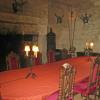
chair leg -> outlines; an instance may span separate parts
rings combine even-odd
[[[99,85],[98,96],[98,100],[100,100],[100,87]]]
[[[91,100],[89,96],[90,95],[86,96],[82,96],[84,97],[84,100]]]
[[[81,93],[82,100],[88,100],[86,96],[83,96]]]
[[[100,100],[100,87],[98,87],[96,91],[95,98],[95,100]]]
[[[86,100],[90,100],[89,94],[87,97],[86,95]]]

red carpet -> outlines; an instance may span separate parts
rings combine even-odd
[[[67,62],[74,66],[77,70],[76,78],[75,80],[76,82],[87,76],[88,76],[89,72],[90,63],[91,63],[88,58],[90,57],[77,57],[79,58],[75,58],[63,60],[58,62],[53,62],[55,63],[41,65],[35,66],[33,68],[33,72],[36,74],[36,78],[34,79],[33,80],[30,76],[28,79],[25,79],[25,77],[28,73],[29,72],[29,68],[22,69],[16,70],[7,71],[3,72],[0,72],[0,74],[1,94],[2,98],[6,100],[43,100],[44,97],[52,93],[57,90],[58,90],[59,84],[59,72],[60,67],[63,63]]]

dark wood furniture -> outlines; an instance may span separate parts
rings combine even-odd
[[[52,28],[51,28],[49,33],[47,35],[47,51],[51,49],[54,50],[56,49],[56,36],[54,32],[52,32]]]

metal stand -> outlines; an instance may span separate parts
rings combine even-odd
[[[26,75],[25,79],[26,79],[31,76],[33,79],[36,77],[35,73],[32,72],[33,61],[33,57],[31,56],[28,58],[27,59],[28,66],[30,66],[30,70],[28,74]]]
[[[30,72],[26,75],[25,79],[26,79],[31,76],[33,79],[36,77],[36,74],[32,72],[32,67],[30,67]]]

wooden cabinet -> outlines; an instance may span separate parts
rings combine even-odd
[[[47,35],[47,51],[51,49],[54,50],[56,49],[56,36],[54,32],[53,33],[51,28],[50,31]]]

